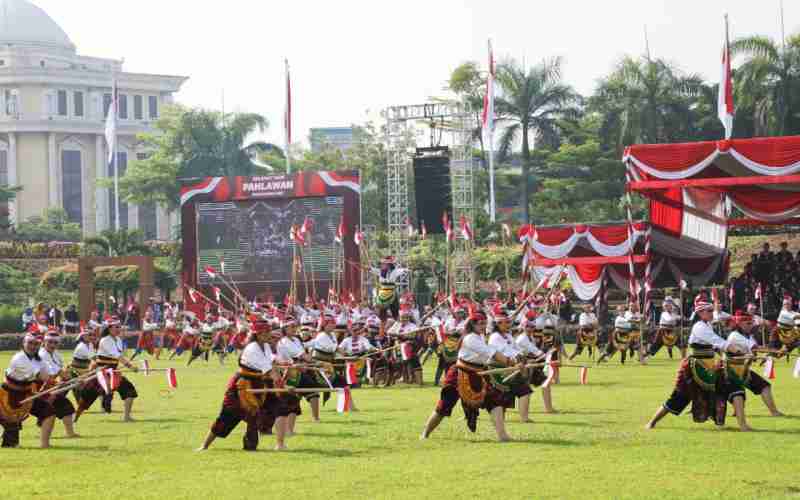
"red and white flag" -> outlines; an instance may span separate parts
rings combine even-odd
[[[406,217],[405,222],[406,227],[407,235],[408,238],[412,238],[414,237],[416,232],[411,222],[410,218]]]
[[[347,362],[345,367],[346,381],[347,386],[358,384],[358,376],[356,367],[355,363]]]
[[[190,287],[187,290],[189,298],[193,303],[197,303],[198,302],[198,298],[197,291]]]
[[[403,342],[401,345],[401,356],[403,361],[408,361],[412,359],[414,354],[413,344],[410,342]]]
[[[426,239],[427,235],[427,230],[423,220],[421,222],[420,231],[421,239],[424,240]]]
[[[150,371],[150,365],[148,360],[144,359],[141,362],[142,371],[145,376],[149,376],[151,372]]]
[[[176,370],[173,368],[168,368],[166,371],[167,383],[169,388],[174,390],[178,387],[177,381]]]
[[[490,39],[488,42],[488,71],[486,92],[484,98],[484,104],[482,116],[482,126],[484,131],[491,133],[494,128],[494,111],[495,89],[496,66],[493,53],[492,43]]]
[[[725,40],[722,53],[721,76],[718,95],[718,116],[725,129],[725,140],[730,139],[732,135],[734,115],[733,86],[731,71],[731,59],[729,42],[728,23],[728,19],[726,14],[725,19]]]
[[[447,211],[443,212],[442,221],[443,227],[446,236],[446,240],[448,243],[453,241],[453,237],[452,226],[449,219]]]
[[[349,387],[337,389],[337,413],[344,413],[352,411],[352,396],[351,391]]]
[[[682,277],[679,282],[679,286],[681,290],[687,290],[688,288],[688,283]]]
[[[103,390],[105,394],[110,394],[111,392],[105,372],[105,370],[97,368],[95,375],[99,385]]]
[[[446,339],[446,335],[443,322],[442,324],[441,322],[436,330],[436,337],[437,341],[440,345],[444,343]]]
[[[117,130],[118,98],[118,89],[116,79],[114,79],[112,83],[111,101],[107,113],[105,127],[105,137],[108,149],[108,163],[112,162],[114,158],[114,154],[116,150],[117,136]]]
[[[361,246],[364,241],[364,235],[362,231],[360,230],[356,230],[354,234],[354,241],[357,246]]]
[[[217,273],[215,269],[213,267],[209,266],[208,265],[205,269],[206,274],[212,279],[214,279],[217,277]]]
[[[579,371],[579,377],[580,385],[587,385],[588,383],[588,368],[586,367],[581,367]]]
[[[340,244],[342,244],[344,240],[345,234],[344,218],[342,217],[335,236],[335,241]]]
[[[213,292],[215,296],[217,302],[220,302],[221,300],[222,292],[221,294],[221,289],[217,287],[212,287]]]
[[[763,370],[763,377],[773,381],[776,377],[775,378],[774,358],[768,357],[764,365]]]
[[[759,283],[755,291],[755,299],[757,300],[761,300],[762,298],[762,287],[760,283]]]
[[[224,257],[222,256],[220,256],[219,261],[219,265],[221,274],[224,275],[225,273],[225,266]]]
[[[284,128],[286,149],[285,153],[288,157],[288,149],[292,141],[292,110],[291,87],[290,72],[288,59],[285,59],[286,87],[286,98],[284,116]]]
[[[454,290],[452,290],[450,295],[449,298],[449,306],[452,310],[453,309],[457,308],[459,304],[458,301],[456,294]]]
[[[298,236],[303,243],[300,244],[305,245],[308,240],[307,236],[309,236],[313,227],[313,220],[306,216],[302,225],[299,230]]]
[[[473,232],[471,227],[467,219],[462,215],[460,218],[460,223],[461,235],[464,240],[471,241],[473,240]]]

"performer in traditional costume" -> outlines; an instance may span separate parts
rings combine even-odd
[[[614,330],[610,333],[604,354],[601,357],[598,361],[599,364],[614,356],[619,351],[621,358],[621,364],[625,363],[630,343],[632,326],[626,317],[624,307],[620,305],[617,308],[617,314],[615,321]]]
[[[653,343],[650,345],[647,356],[650,357],[655,356],[662,347],[666,347],[670,358],[673,359],[673,347],[677,346],[681,352],[682,358],[686,358],[686,349],[680,334],[679,327],[680,329],[681,316],[675,305],[674,299],[670,297],[666,297],[663,302],[662,309],[659,319],[659,326]]]
[[[97,339],[97,334],[96,330],[82,330],[77,339],[77,343],[73,351],[73,355],[70,366],[70,378],[76,378],[84,375],[89,372],[96,355],[95,347],[94,346]],[[80,404],[80,399],[81,387],[73,388],[73,395],[77,403]]]
[[[44,338],[44,344],[39,350],[39,356],[42,362],[43,370],[49,375],[49,379],[40,390],[45,390],[71,378],[70,373],[57,349],[59,341],[59,335],[55,330],[51,330]],[[67,397],[67,392],[63,392],[47,398],[53,407],[56,418],[62,421],[66,434],[66,438],[76,438],[80,436],[74,432],[73,417],[75,410],[74,406]]]
[[[160,355],[160,348],[156,348],[156,337],[158,332],[159,326],[153,319],[152,311],[148,309],[146,312],[142,322],[142,330],[139,336],[136,349],[130,360],[133,360],[144,351],[148,352],[151,356],[155,356],[157,360]]]
[[[739,362],[733,365],[734,375],[743,379],[744,386],[754,394],[759,395],[770,413],[774,417],[784,416],[777,408],[771,389],[771,383],[753,370],[743,370],[749,357],[754,355],[758,345],[753,335],[755,328],[752,316],[739,310],[734,316],[733,320],[737,328],[729,334],[727,340],[730,344],[738,346],[743,355],[739,358]]]
[[[304,344],[311,351],[312,359],[320,365],[319,369],[315,371],[314,376],[317,387],[343,387],[344,385],[339,374],[334,368],[335,359],[338,346],[336,336],[332,328],[333,324],[332,318],[323,316],[321,320],[323,327],[312,340]],[[325,393],[323,397],[323,402],[326,402],[330,397],[330,393]],[[319,418],[318,405],[317,403],[317,418]],[[312,403],[312,416],[314,411],[314,406]]]
[[[588,303],[583,305],[583,310],[579,317],[579,328],[576,341],[576,347],[574,352],[569,358],[570,361],[582,353],[585,348],[588,349],[589,356],[593,357],[595,348],[597,348],[599,323],[598,319],[592,310],[592,305]]]
[[[529,319],[524,319],[521,325],[521,332],[516,336],[515,343],[517,348],[520,352],[524,362],[529,363],[536,363],[541,362],[546,358],[546,353],[538,348],[535,342],[534,335],[536,331],[535,320],[535,311],[529,311],[528,316]],[[547,378],[544,373],[544,369],[539,367],[525,368],[522,373],[527,375],[528,382],[536,387],[542,387],[542,392],[543,404],[545,413],[557,413],[552,405],[552,398],[551,387],[543,385]],[[519,399],[518,409],[520,416],[521,422],[529,422],[530,395]]]
[[[747,423],[744,406],[744,390],[741,380],[735,380],[726,375],[726,370],[715,360],[715,350],[737,356],[743,355],[741,349],[716,334],[710,324],[713,316],[713,305],[702,301],[695,304],[695,315],[700,318],[693,326],[689,340],[690,356],[682,361],[671,396],[658,410],[647,425],[646,429],[651,429],[668,414],[680,415],[691,402],[693,421],[700,423],[712,418],[718,426],[724,425],[727,401],[733,404],[740,430],[745,431],[752,430]]]
[[[457,363],[449,369],[443,382],[439,401],[426,424],[420,439],[427,439],[445,417],[450,416],[455,405],[460,399],[466,418],[468,427],[472,433],[476,431],[479,411],[481,407],[491,414],[494,425],[499,441],[510,441],[511,438],[506,431],[503,410],[504,399],[502,393],[485,377],[477,374],[486,369],[488,365],[494,363],[512,366],[513,361],[485,342],[485,335],[487,323],[486,317],[481,311],[474,311],[465,325],[465,335],[460,345]]]
[[[124,356],[124,345],[121,337],[121,327],[118,318],[112,318],[108,326],[104,328],[98,346],[96,357],[91,369],[118,370],[120,364],[135,372],[139,370]],[[135,386],[126,377],[121,375],[119,385],[111,391],[119,394],[124,403],[123,416],[123,422],[129,422],[134,421],[131,415],[133,403],[138,396]],[[79,405],[74,419],[76,423],[81,415],[92,406],[95,400],[106,392],[96,378],[86,384],[81,391]]]
[[[780,355],[782,356],[789,353],[800,345],[800,334],[796,325],[800,319],[800,313],[793,311],[793,300],[790,298],[786,298],[777,319],[777,324],[770,336],[770,347],[775,350],[780,350]]]
[[[212,348],[215,332],[214,324],[216,320],[213,314],[207,313],[205,320],[200,327],[199,338],[193,349],[187,364],[188,367],[196,358],[204,357],[205,361],[209,362],[209,355]]]
[[[631,301],[625,313],[625,319],[630,323],[631,327],[629,338],[628,349],[631,360],[637,352],[641,362],[646,365],[646,360],[643,356],[643,352],[646,340],[643,335],[647,328],[646,319],[640,312],[639,303],[636,301]]]
[[[379,315],[382,321],[386,320],[388,312],[391,312],[393,318],[398,318],[400,305],[397,290],[397,284],[409,270],[405,268],[397,267],[395,259],[391,255],[382,260],[380,269],[372,268],[371,272],[379,278],[379,284],[375,304],[378,310]]]
[[[285,400],[276,393],[251,393],[247,389],[265,389],[274,388],[281,381],[277,370],[273,370],[273,355],[268,343],[272,332],[268,323],[262,322],[257,325],[239,359],[239,367],[237,373],[229,380],[219,415],[213,424],[202,445],[197,451],[205,451],[218,438],[226,438],[240,422],[245,421],[246,429],[243,439],[243,449],[247,451],[256,451],[259,441],[259,430],[264,428],[263,421],[269,415],[274,418],[274,425],[276,440],[275,450],[286,449],[285,439],[288,411]]]
[[[297,324],[293,317],[287,316],[281,324],[282,337],[277,344],[277,354],[278,360],[285,372],[283,376],[284,382],[287,387],[300,388],[311,388],[318,387],[316,381],[307,369],[294,367],[291,365],[311,363],[312,359],[310,355],[306,353],[302,340],[297,336]],[[288,393],[285,397],[288,414],[287,419],[287,435],[291,436],[295,434],[296,417],[302,414],[300,404],[301,398],[298,394]],[[319,393],[311,393],[304,396],[312,408],[312,421],[319,422]]]
[[[411,321],[412,317],[412,311],[408,308],[404,308],[400,310],[400,320],[391,327],[387,332],[388,336],[395,337],[400,343],[400,347],[402,355],[405,379],[406,383],[412,383],[423,386],[423,374],[422,367],[419,355],[424,346],[423,336],[426,329],[421,329]]]
[[[435,385],[438,386],[442,376],[456,363],[458,354],[458,346],[463,333],[464,323],[466,320],[466,312],[461,308],[454,310],[454,316],[447,319],[441,327],[443,330],[444,336],[443,341],[437,345],[437,352],[438,362],[435,374]]]
[[[5,372],[5,381],[0,387],[0,425],[3,429],[1,447],[6,448],[15,448],[19,446],[22,423],[31,415],[37,417],[40,433],[40,448],[50,448],[50,439],[55,419],[55,411],[52,405],[43,397],[23,404],[22,401],[35,394],[39,386],[49,380],[49,375],[43,365],[38,353],[42,341],[34,335],[28,332],[23,340],[23,349],[12,357],[9,366]]]
[[[170,360],[177,356],[181,356],[186,351],[193,351],[198,341],[199,333],[199,323],[196,318],[190,318],[185,319],[183,330],[181,335],[174,350],[169,357]]]
[[[511,321],[506,310],[498,303],[494,308],[493,315],[494,332],[489,337],[488,344],[514,363],[522,360],[523,354],[517,345],[511,331]],[[529,422],[527,411],[523,412],[522,407],[528,408],[531,392],[527,373],[521,372],[508,380],[508,374],[499,374],[495,386],[506,396],[504,405],[506,409],[514,407],[515,399],[519,401],[520,415],[522,422]]]

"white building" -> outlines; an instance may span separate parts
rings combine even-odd
[[[113,191],[96,186],[96,179],[113,176],[104,135],[106,114],[111,98],[112,79],[117,78],[119,92],[118,163],[121,175],[129,162],[149,154],[137,143],[136,135],[150,130],[164,105],[169,104],[187,78],[178,76],[128,73],[122,71],[122,61],[81,56],[65,32],[42,10],[26,0],[0,0],[0,183],[23,186],[23,190],[7,208],[12,224],[40,214],[48,207],[64,208],[72,221],[81,223],[85,235],[91,235],[114,225]],[[148,239],[169,239],[170,225],[166,212],[160,208],[123,205],[120,210],[121,225],[144,230]]]

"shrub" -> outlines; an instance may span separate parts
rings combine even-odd
[[[8,305],[0,305],[0,333],[17,333],[22,331],[22,325],[21,318],[24,308],[20,306]]]

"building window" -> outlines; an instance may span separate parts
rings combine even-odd
[[[119,94],[118,113],[118,118],[124,120],[128,119],[128,102],[127,95]]]
[[[143,120],[144,116],[143,109],[143,96],[139,95],[134,95],[134,120]]]
[[[111,229],[115,227],[116,216],[115,207],[115,192],[113,187],[109,189],[109,208],[108,212],[110,215],[109,221]],[[127,161],[128,157],[126,152],[117,152],[117,159],[118,177],[121,179],[125,174],[127,167]],[[128,204],[120,200],[120,229],[128,229]],[[114,174],[114,164],[113,161],[109,164],[108,172],[108,176],[113,182]]]
[[[81,152],[73,150],[63,150],[61,154],[62,170],[62,196],[64,209],[70,222],[82,224],[82,183]]]
[[[67,91],[63,90],[59,90],[57,93],[57,114],[60,116],[68,116],[68,102]]]
[[[145,240],[154,240],[158,239],[157,212],[155,203],[149,203],[139,206],[139,227],[144,233]]]
[[[8,186],[8,150],[0,150],[0,186]],[[7,228],[10,222],[9,217],[10,215],[8,202],[2,202],[0,205],[0,228]]]
[[[40,67],[44,68],[46,64],[44,60],[41,60],[40,63]]]
[[[80,91],[76,91],[73,96],[74,104],[74,117],[84,117],[84,93]]]
[[[103,95],[103,114],[104,120],[108,115],[112,100],[112,94],[108,93]]]
[[[0,59],[0,66],[5,66],[5,60]]]
[[[4,90],[5,110],[5,114],[12,116],[16,116],[18,112],[18,92],[15,90]]]
[[[150,119],[156,119],[159,117],[158,100],[158,96],[148,96],[148,115]]]

